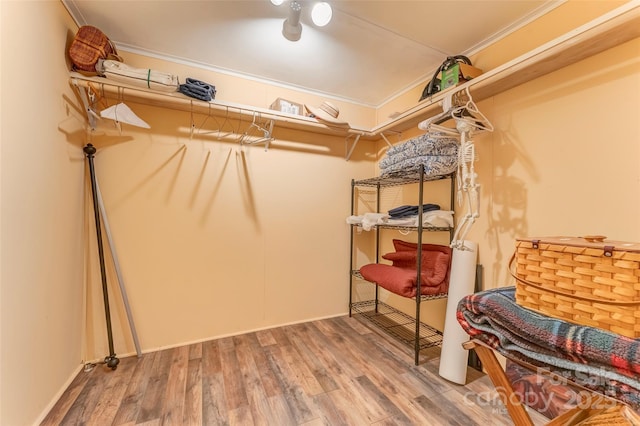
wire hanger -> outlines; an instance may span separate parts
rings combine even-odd
[[[190,118],[189,133],[190,131],[189,139],[192,140],[195,129],[195,124],[193,108],[193,102],[194,101],[190,100]]]
[[[229,109],[228,105],[225,109],[225,114],[224,119],[221,124],[216,117],[212,114],[211,109],[211,103],[209,103],[208,109],[208,113],[198,128],[197,133],[201,135],[209,135],[215,133],[218,140],[222,140],[229,137],[233,135],[239,134],[238,130],[234,128],[231,121],[229,117]],[[217,128],[211,130],[207,130],[204,128],[205,124],[209,121],[209,119],[213,120]],[[224,132],[225,126],[231,127]]]
[[[268,150],[270,140],[273,140],[272,135],[274,124],[274,120],[268,119],[262,124],[257,121],[261,116],[259,112],[253,111],[252,121],[249,125],[245,131],[241,136],[239,141],[241,145],[245,143],[253,145],[265,142],[265,151]],[[255,130],[263,135],[254,140],[248,141],[248,140],[252,135],[252,131]]]

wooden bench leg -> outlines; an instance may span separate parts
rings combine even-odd
[[[511,418],[516,426],[533,426],[533,422],[519,396],[514,392],[510,382],[502,366],[498,361],[493,350],[481,341],[477,340],[471,340],[462,344],[463,348],[469,350],[475,350],[495,388],[506,407]],[[629,421],[625,424],[640,424],[640,418],[630,410],[625,410],[623,415],[619,404],[617,412],[612,412],[612,405],[617,403],[613,400],[594,393],[582,399],[579,405],[567,411],[548,422],[545,426],[574,426],[603,414],[608,417],[597,420],[607,422],[589,423],[591,424],[624,424],[617,421]]]
[[[510,382],[503,369],[492,350],[484,346],[477,344],[474,341],[464,342],[463,347],[468,350],[471,349],[475,350],[494,386],[506,408],[511,418],[516,426],[533,426],[533,423],[523,404],[514,392]]]

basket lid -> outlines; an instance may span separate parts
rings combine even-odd
[[[517,238],[516,241],[536,242],[546,244],[563,245],[579,247],[585,247],[601,249],[605,249],[606,248],[610,250],[640,253],[640,243],[611,240],[607,240],[605,236],[597,235],[587,235],[582,237],[555,236],[547,237],[537,237]]]

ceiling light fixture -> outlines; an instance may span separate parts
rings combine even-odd
[[[300,22],[300,18],[302,9],[302,2],[297,0],[289,0],[289,15],[283,23],[283,28],[282,33],[285,38],[291,41],[297,41],[301,38],[302,26]],[[311,18],[314,24],[319,27],[326,26],[330,21],[332,17],[332,9],[329,3],[325,2],[318,2],[314,4],[311,13]],[[284,0],[269,0],[273,5],[278,6],[284,3]]]
[[[289,15],[287,19],[283,22],[283,28],[282,33],[285,38],[291,41],[297,41],[301,38],[302,26],[300,23],[300,16],[302,8],[301,4],[298,1],[292,0],[289,5]]]

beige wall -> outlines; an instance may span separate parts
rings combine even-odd
[[[478,141],[478,169],[482,180],[483,218],[474,231],[474,238],[481,243],[480,258],[486,269],[486,286],[493,287],[508,283],[507,262],[514,248],[513,238],[532,236],[602,234],[614,240],[640,241],[640,38],[627,43],[496,96],[479,105],[493,121],[496,131]]]
[[[118,136],[93,140],[99,151],[96,160],[96,169],[142,348],[148,350],[309,319],[343,314],[347,307],[345,281],[348,276],[348,230],[345,220],[349,213],[349,181],[354,174],[369,175],[373,172],[372,163],[355,157],[353,161],[345,161],[344,138],[284,133],[284,129],[277,129],[279,136],[266,152],[263,145],[243,146],[234,141],[218,140],[217,133],[189,136],[190,114],[130,104],[137,114],[151,125],[152,131],[137,131],[129,126]],[[106,350],[101,317],[95,315],[89,336],[88,357],[95,357]],[[129,353],[133,350],[122,311],[116,303],[115,317],[117,345],[119,353]],[[92,304],[99,313],[101,302],[99,290],[92,290]],[[207,129],[217,129],[215,119],[204,122]],[[201,124],[206,117],[198,116],[196,121]]]
[[[0,424],[9,426],[30,424],[36,420],[62,390],[81,365],[84,245],[83,234],[83,168],[81,116],[69,106],[68,99],[73,97],[68,85],[68,69],[64,60],[65,45],[72,22],[58,1],[1,1],[0,5],[1,23],[1,169],[0,216],[1,271],[0,294]]]
[[[360,142],[349,162],[345,161],[347,143],[344,137],[292,131],[276,125],[268,151],[264,145],[244,145],[237,142],[251,123],[247,120],[226,122],[224,118],[128,102],[126,89],[121,98],[152,127],[150,131],[124,125],[121,132],[109,121],[101,122],[91,141],[98,148],[96,171],[142,351],[147,351],[294,322],[344,314],[348,307],[346,281],[349,269],[348,227],[345,220],[349,213],[350,179],[374,173],[375,142]],[[323,99],[315,95],[272,87],[265,84],[121,51],[129,66],[148,67],[206,81],[216,86],[216,100],[267,108],[277,97],[318,106]],[[93,258],[90,265],[91,277],[88,292],[86,359],[94,360],[108,353],[97,259]],[[133,354],[135,349],[113,268],[108,261],[110,291],[114,294],[112,306],[116,352],[121,355]],[[374,112],[363,107],[332,100],[353,125],[363,122],[366,129],[374,125]],[[108,106],[120,100],[106,99]]]
[[[635,40],[480,102],[478,107],[494,124],[495,132],[476,135],[475,142],[478,162],[474,165],[479,176],[481,200],[481,215],[468,236],[479,244],[479,262],[484,267],[483,280],[484,289],[514,284],[508,272],[508,261],[514,249],[514,239],[534,236],[603,234],[614,240],[640,241],[640,101],[640,40]],[[549,32],[538,22],[531,23],[531,31],[523,30],[487,49],[487,61],[496,53],[506,61],[525,53],[520,46],[529,36],[546,43],[560,34],[558,26],[568,31],[597,17],[597,12],[605,13],[619,4],[614,2],[577,2],[569,2],[540,20],[548,24]],[[443,328],[445,301],[432,301],[422,305],[423,319],[438,329]],[[385,294],[387,302],[409,313],[416,309],[411,301]],[[416,241],[414,235],[405,238]]]
[[[189,136],[192,121],[212,131],[216,124],[189,113],[130,103],[133,110],[153,127],[149,131],[124,125],[121,132],[105,121],[90,139],[99,149],[95,166],[143,351],[347,312],[349,229],[344,220],[350,213],[350,179],[373,176],[380,145],[362,141],[350,162],[344,161],[345,139],[277,129],[270,150],[218,139],[216,134]],[[83,362],[108,355],[90,203],[83,178],[84,160],[81,149],[85,142],[75,96],[69,91],[62,49],[72,24],[59,2],[2,2],[2,44],[1,257],[1,424],[30,424],[43,414]],[[497,131],[477,137],[479,179],[482,186],[482,216],[469,237],[479,243],[486,288],[507,284],[506,266],[516,236],[601,233],[616,239],[640,241],[640,160],[638,110],[640,103],[640,42],[636,40],[481,102],[479,106],[495,125]],[[229,79],[205,71],[166,65],[218,85],[221,99],[265,107],[278,96],[318,105],[322,98]],[[109,271],[116,352],[120,357],[135,352],[111,265]],[[354,116],[367,127],[375,115],[354,106]],[[134,65],[149,61],[164,70],[156,60],[128,54],[125,58]],[[46,49],[34,34],[50,34]],[[572,16],[577,12],[573,6],[565,10]],[[438,324],[440,313],[428,319]],[[86,317],[83,313],[84,291],[86,295]],[[340,104],[341,112],[353,106]]]

